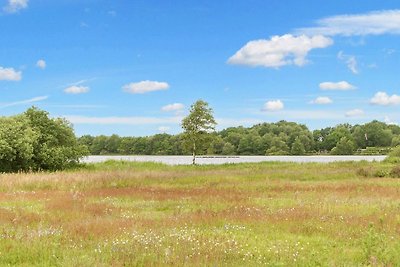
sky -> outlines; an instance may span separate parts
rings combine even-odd
[[[146,136],[163,132],[174,134],[182,131],[180,124],[183,117],[188,114],[191,104],[200,99],[208,102],[218,123],[217,130],[239,125],[250,126],[258,123],[285,120],[305,124],[312,130],[343,123],[360,124],[375,120],[396,124],[400,121],[400,5],[397,1],[358,1],[330,0],[322,1],[274,0],[219,1],[191,0],[0,0],[0,117],[21,113],[33,105],[48,112],[53,117],[64,117],[71,122],[78,136],[87,134],[96,135]]]

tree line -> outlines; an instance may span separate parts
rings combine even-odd
[[[323,154],[350,155],[356,153],[376,154],[388,152],[390,147],[400,146],[400,127],[396,125],[390,125],[376,120],[362,125],[340,124],[336,126],[311,131],[304,125],[293,122],[281,121],[274,123],[263,123],[248,127],[232,127],[205,135],[207,142],[200,142],[195,148],[197,154],[210,155],[290,155]],[[127,155],[185,155],[192,154],[192,147],[187,142],[184,133],[175,135],[165,134],[166,133],[143,137],[121,137],[117,135],[106,136],[102,135],[98,136],[84,135],[78,139],[79,144],[87,146],[92,155],[122,154]]]
[[[317,130],[311,131],[304,125],[293,122],[281,121],[274,123],[263,123],[248,127],[232,127],[219,131],[213,131],[216,123],[212,115],[212,110],[205,101],[199,100],[191,106],[190,114],[182,120],[183,133],[175,135],[164,134],[142,137],[121,137],[117,135],[107,136],[102,135],[98,136],[85,135],[77,138],[70,123],[63,118],[51,118],[47,112],[33,107],[21,114],[8,117],[0,117],[0,172],[32,171],[43,170],[60,170],[76,165],[82,157],[90,154],[95,155],[120,154],[129,155],[193,155],[193,164],[197,155],[283,155],[329,154],[348,155],[356,153],[375,154],[384,154],[390,152],[392,147],[400,147],[400,127],[396,125],[390,125],[378,121],[374,121],[361,125],[342,124]]]

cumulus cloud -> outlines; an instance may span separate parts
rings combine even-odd
[[[345,116],[348,117],[360,117],[364,115],[365,114],[363,110],[359,109],[352,109],[354,110],[350,110],[345,113]]]
[[[66,87],[68,88],[64,89],[64,92],[68,94],[80,94],[89,92],[90,88],[86,86],[81,86],[73,85],[75,86]]]
[[[376,105],[381,105],[385,106],[392,105],[399,105],[400,103],[400,96],[394,94],[390,96],[385,92],[380,92],[382,91],[378,92],[371,98],[370,103]]]
[[[400,10],[384,10],[380,11],[376,11],[362,14],[344,15],[333,16],[321,19],[316,22],[317,26],[305,28],[301,28],[295,31],[298,34],[315,35],[319,35],[321,34],[331,36],[337,35],[348,36],[382,35],[383,34],[400,34]]]
[[[27,8],[29,0],[8,0],[8,1],[7,5],[3,7],[3,10],[8,13],[16,13],[23,9]]]
[[[260,66],[273,68],[277,68],[286,65],[290,65],[294,64],[298,66],[302,66],[306,64],[307,60],[306,58],[308,54],[312,49],[328,47],[333,44],[333,40],[322,35],[318,35],[311,37],[304,35],[298,36],[294,36],[290,34],[287,34],[282,36],[274,36],[269,39],[254,40],[249,42],[232,56],[228,60],[228,64],[234,64],[254,66]]]
[[[283,109],[284,107],[284,103],[280,100],[270,100],[272,101],[267,101],[264,105],[263,109],[261,110],[266,111],[278,111]]]
[[[323,82],[319,84],[319,88],[322,90],[339,90],[343,91],[356,89],[357,88],[353,85],[352,85],[346,81],[342,81],[338,82]]]
[[[341,50],[338,54],[338,59],[339,59],[345,63],[350,71],[354,74],[358,74],[359,72],[358,67],[358,63],[356,57],[351,55],[345,55]]]
[[[146,80],[147,81],[143,81],[135,83],[131,83],[123,86],[123,90],[128,93],[137,94],[142,94],[154,91],[158,91],[165,90],[169,89],[169,84],[165,82],[152,81]]]
[[[46,68],[46,64],[45,60],[41,59],[37,61],[36,66],[41,69],[45,69]]]
[[[180,112],[184,109],[184,105],[180,103],[174,103],[172,104],[166,105],[161,108],[162,111],[167,112],[175,112],[179,113]]]
[[[328,97],[317,97],[317,98],[311,101],[310,103],[313,104],[320,104],[322,105],[327,104],[331,104],[333,101]]]
[[[4,68],[0,66],[0,82],[1,80],[10,81],[19,81],[22,79],[22,75],[21,71],[17,71],[12,68]]]

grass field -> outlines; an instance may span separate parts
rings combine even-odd
[[[73,171],[29,174],[0,174],[0,266],[165,266],[311,266],[400,266],[400,178],[378,178],[390,172],[394,165],[389,163],[352,162],[325,164],[266,163],[210,166],[169,166],[151,163],[108,162],[97,165],[88,165]]]

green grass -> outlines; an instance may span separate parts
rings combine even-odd
[[[0,174],[0,266],[226,266],[400,266],[400,179],[390,177],[390,173],[396,164],[392,162],[350,162],[323,164],[311,163],[304,164],[284,163],[231,164],[212,166],[170,166],[153,163],[110,162],[85,165],[73,170],[52,173]],[[379,177],[382,172],[385,177]]]

